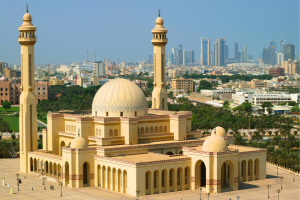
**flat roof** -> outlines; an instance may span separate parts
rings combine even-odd
[[[167,160],[169,161],[181,159],[189,159],[189,157],[187,156],[176,156],[178,155],[173,156],[161,154],[151,153],[147,153],[149,154],[144,154],[132,155],[122,156],[112,157],[112,158],[125,161],[137,163],[144,162],[162,161]]]

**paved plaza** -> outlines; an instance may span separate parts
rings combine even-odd
[[[1,180],[0,189],[0,200],[15,199],[27,200],[28,199],[61,199],[60,194],[60,189],[57,183],[49,180],[46,181],[46,191],[42,183],[42,179],[36,174],[26,174],[18,172],[19,170],[19,159],[0,159],[0,176]],[[280,200],[300,200],[300,177],[296,177],[295,183],[293,180],[293,174],[292,174],[279,170],[279,175],[276,175],[276,168],[267,165],[267,179],[248,182],[239,185],[240,190],[236,191],[226,191],[226,190],[219,194],[213,194],[208,198],[211,200],[236,200],[239,195],[241,200],[260,200],[267,199],[267,185],[271,184],[270,193],[270,199],[278,200],[276,190],[280,188],[280,181],[279,176],[283,176],[284,178],[282,183],[283,189],[280,193]],[[91,187],[74,189],[66,187],[63,187],[63,199],[71,199],[73,200],[78,199],[82,200],[93,199],[112,199],[133,200],[137,198],[130,196],[95,187]],[[165,194],[144,196],[138,199],[151,199],[184,200],[189,200],[200,199],[200,195],[198,191],[191,191],[182,191]],[[19,192],[17,188],[16,173],[19,173],[22,181]],[[9,183],[9,186],[13,186],[13,194],[10,194],[10,190],[6,185],[2,186],[2,178],[5,178],[5,183]],[[202,192],[202,199],[206,200],[205,192]],[[54,185],[54,190],[50,190],[50,185]]]

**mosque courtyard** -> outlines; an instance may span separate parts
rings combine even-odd
[[[1,180],[0,191],[0,200],[13,199],[20,199],[24,200],[31,199],[73,199],[71,200],[80,199],[118,199],[127,200],[136,198],[131,196],[113,192],[108,190],[97,187],[73,188],[63,186],[62,191],[62,197],[60,197],[60,188],[57,182],[46,180],[46,191],[42,183],[42,179],[36,174],[27,174],[18,172],[19,170],[19,159],[0,159],[0,176]],[[295,182],[293,182],[293,174],[279,170],[279,175],[277,173],[276,168],[267,165],[267,179],[261,180],[257,180],[239,184],[240,190],[232,191],[224,189],[221,193],[215,194],[211,194],[209,198],[211,200],[234,200],[239,196],[241,200],[245,200],[256,199],[256,200],[267,199],[268,195],[267,185],[271,184],[270,193],[270,199],[276,199],[278,198],[276,190],[281,188],[279,176],[283,176],[284,177],[282,184],[283,190],[280,191],[280,200],[296,200],[300,199],[300,177],[296,175]],[[174,192],[156,195],[149,195],[138,198],[140,199],[170,199],[189,200],[200,199],[199,191],[186,190],[184,191]],[[22,182],[19,186],[20,191],[18,191],[16,173],[17,171],[20,175]],[[6,185],[2,185],[2,178],[5,178],[5,184],[8,184],[13,187],[13,194],[10,194],[10,190]],[[201,195],[203,200],[207,200],[204,190]],[[54,185],[54,190],[50,190],[50,185]]]

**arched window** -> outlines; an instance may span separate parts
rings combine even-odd
[[[147,126],[145,132],[146,134],[149,133],[149,128]]]
[[[153,127],[151,125],[150,129],[150,133],[153,133]]]
[[[159,132],[163,132],[163,129],[161,125],[159,128]]]
[[[109,136],[113,136],[113,130],[111,128],[109,131]]]
[[[169,172],[169,178],[170,178],[169,182],[169,186],[172,186],[172,181],[173,183],[172,177],[173,179],[172,174],[172,168]]]
[[[154,174],[154,188],[157,188],[157,171],[155,171]]]
[[[24,38],[24,33],[22,35]]]
[[[114,136],[118,136],[118,130],[116,128],[114,131]]]
[[[142,126],[141,130],[141,134],[144,134],[144,128]]]
[[[164,126],[164,132],[167,132],[167,126]]]
[[[28,37],[28,33],[26,33],[26,37]]]
[[[155,129],[155,133],[158,133],[158,127],[156,125]]]
[[[96,129],[96,137],[98,134],[98,129]]]

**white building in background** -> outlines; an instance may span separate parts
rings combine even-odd
[[[244,92],[237,92],[237,93],[232,95],[233,103],[239,105],[245,102],[248,102],[253,104],[254,105],[258,106],[262,105],[263,102],[270,102],[275,105],[279,104],[278,103],[294,101],[298,103],[300,102],[300,95],[298,94],[287,94],[283,92],[284,93],[262,93],[248,94]]]
[[[218,87],[217,89],[211,90],[201,90],[200,93],[207,96],[221,95],[226,94],[232,94],[236,92],[231,88],[224,88]]]
[[[277,56],[277,65],[278,63],[281,67],[283,60],[284,62],[284,54],[282,53],[278,53]]]
[[[93,65],[93,74],[94,76],[98,76],[105,77],[106,76],[106,72],[105,65],[102,61],[98,62],[94,62]]]

